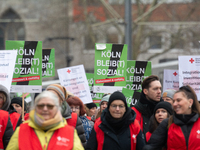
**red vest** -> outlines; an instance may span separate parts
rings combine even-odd
[[[60,128],[55,131],[52,136],[47,146],[47,150],[69,150],[73,149],[74,133],[74,128],[68,125],[65,125],[65,127]],[[20,125],[18,141],[19,149],[22,150],[41,150],[46,149],[46,147],[42,147],[40,142],[34,130],[34,129],[29,126],[28,127],[28,123],[25,123]]]
[[[1,115],[0,120],[0,149],[4,149],[3,142],[3,136],[6,129],[9,116],[8,112],[3,110],[0,110],[0,117]]]
[[[146,142],[148,142],[152,134],[153,133],[147,132],[146,135]]]
[[[87,116],[86,116],[88,120],[92,121],[91,120],[91,117]]]
[[[140,126],[138,122],[138,121],[135,120],[134,122],[129,125],[131,137],[131,150],[135,150],[136,148],[137,135],[139,134],[140,130]],[[101,120],[97,120],[94,125],[94,129],[96,133],[96,137],[98,145],[97,148],[97,150],[101,150],[103,149],[104,139],[104,132],[98,127],[101,123],[102,122]]]
[[[186,141],[183,133],[180,126],[176,125],[177,124],[172,123],[168,130],[167,148],[169,150],[199,150],[200,148],[200,118],[194,123],[189,136],[188,143],[188,149],[186,146]]]
[[[76,113],[72,112],[71,114],[71,118],[70,118],[66,120],[68,124],[69,125],[73,126],[75,129],[76,127],[78,116]]]
[[[13,126],[13,130],[14,132],[18,121],[19,120],[21,115],[19,113],[15,112],[14,112],[10,114],[10,119]]]
[[[141,127],[142,132],[143,130],[143,119],[142,114],[134,107],[130,107],[135,111],[136,115],[136,120],[138,120]]]

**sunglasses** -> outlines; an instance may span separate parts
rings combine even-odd
[[[48,110],[52,110],[53,109],[55,105],[47,104],[38,104],[37,107],[39,109],[44,109],[45,105],[46,106]]]

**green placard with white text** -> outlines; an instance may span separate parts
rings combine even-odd
[[[94,76],[94,74],[92,73],[86,73],[87,81],[88,79],[88,84],[90,88],[90,91],[93,102],[98,106],[99,106],[99,102],[101,101],[103,94],[104,93],[94,93],[93,90]]]
[[[40,93],[42,89],[42,42],[40,41],[6,41],[6,50],[17,50],[17,55],[13,77],[11,89],[11,92],[19,92],[26,93],[24,92],[33,93]]]
[[[96,43],[95,46],[95,59],[94,78],[94,92],[99,93],[112,93],[115,91],[122,91],[122,90],[126,85],[126,79],[127,57],[127,45],[125,44],[108,44]]]
[[[50,77],[54,77],[55,75],[55,49],[42,49],[42,77],[45,78]]]

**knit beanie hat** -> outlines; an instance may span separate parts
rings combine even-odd
[[[98,108],[97,107],[97,105],[96,104],[92,102],[93,103],[90,103],[86,104],[87,108],[90,109],[94,107]]]
[[[60,99],[61,99],[62,102],[65,101],[66,97],[67,99],[67,92],[64,86],[57,84],[53,84],[49,85],[46,89],[47,90],[52,90],[58,94]]]
[[[160,108],[162,108],[166,110],[167,110],[167,111],[171,116],[173,112],[172,106],[169,102],[161,101],[163,102],[159,102],[155,107],[154,112],[154,116],[156,111],[156,110]]]
[[[124,94],[118,91],[116,91],[110,95],[107,108],[109,108],[111,103],[115,100],[120,100],[124,102],[126,109],[127,111],[127,104],[126,97],[123,95]]]
[[[15,97],[11,100],[11,104],[15,104],[13,103],[19,104],[22,108],[22,97]],[[24,110],[26,110],[26,102],[24,100]]]
[[[109,93],[108,95],[104,96],[101,100],[99,104],[100,106],[103,101],[108,102],[108,101],[110,97]]]
[[[162,97],[168,97],[172,99],[173,99],[173,95],[174,95],[176,91],[173,89],[167,89],[169,90],[165,90],[162,95]]]

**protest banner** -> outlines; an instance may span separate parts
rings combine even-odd
[[[199,101],[200,99],[200,56],[180,56],[178,57],[179,61],[179,87],[186,85],[189,85],[193,88],[197,95]]]
[[[42,49],[42,78],[53,77],[55,76],[55,49]]]
[[[147,77],[151,75],[151,62],[149,61],[142,61],[128,60],[127,63],[126,76],[127,74],[126,81],[126,88],[129,89],[134,90],[140,92],[142,91],[142,85],[141,85],[143,80]]]
[[[5,86],[10,93],[10,91],[13,75],[15,64],[17,53],[17,51],[16,50],[12,51],[14,50],[1,50],[0,53],[0,84]]]
[[[90,90],[91,96],[94,103],[99,107],[100,107],[99,104],[99,103],[101,100],[104,93],[95,93],[93,92],[94,78],[94,74],[92,73],[86,73],[86,78],[87,76],[88,83]]]
[[[123,87],[122,92],[126,98],[128,107],[130,107],[134,106],[139,99],[140,97],[140,92],[135,91],[130,89],[124,88]]]
[[[84,67],[83,65],[77,65],[79,66],[75,66],[59,69],[57,71],[61,85],[65,87],[67,91],[71,92],[72,93],[76,96],[80,98],[83,102],[84,104],[93,102],[90,94],[90,90],[88,84],[88,83],[85,72]]]
[[[127,57],[127,45],[125,44],[102,44],[96,43],[95,46],[95,59],[94,78],[94,92],[99,93],[112,93],[115,91],[122,91],[122,88],[126,86],[126,77]]]
[[[32,93],[40,93],[42,90],[42,42],[40,41],[6,41],[6,50],[17,50],[17,55],[14,72],[13,75],[12,83],[10,92],[18,92],[27,93],[25,92]]]
[[[176,70],[164,69],[163,82],[163,91],[168,90],[166,89],[171,89],[178,90],[179,88],[179,74],[178,70]]]

